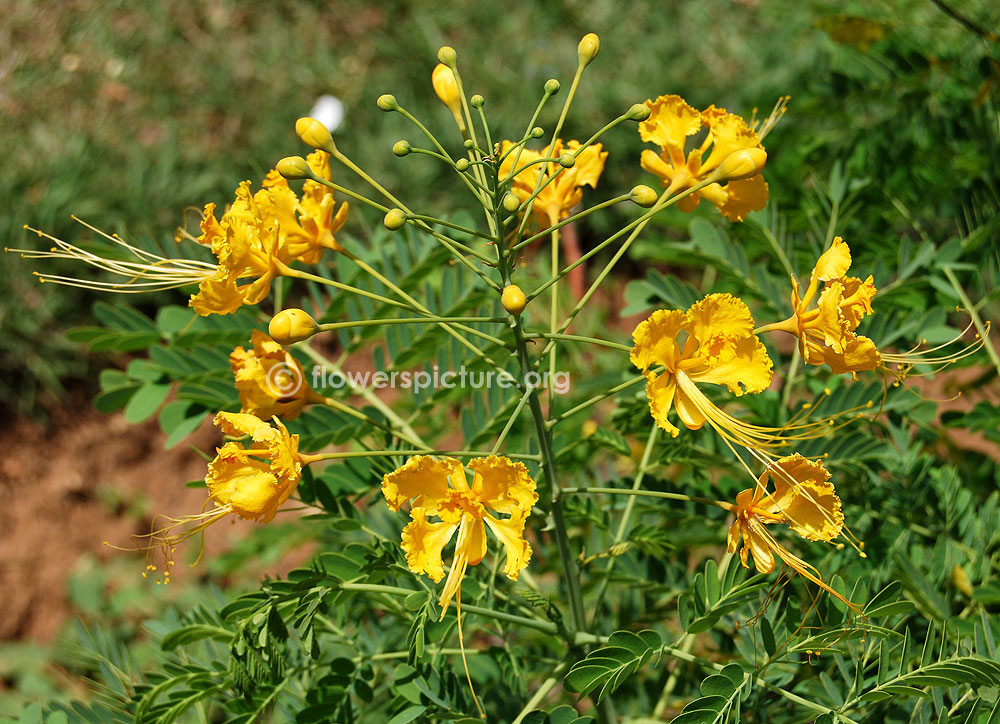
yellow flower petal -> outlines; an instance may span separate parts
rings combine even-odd
[[[226,434],[232,436],[250,435],[255,437],[259,435],[269,440],[276,434],[273,428],[266,422],[253,415],[241,413],[218,412],[213,423]]]
[[[758,393],[769,388],[773,375],[772,364],[765,347],[756,336],[750,335],[740,338],[730,340],[724,350],[718,353],[716,357],[708,362],[709,366],[705,370],[690,373],[692,381],[726,385],[730,392],[739,397],[745,392]]]
[[[819,257],[813,275],[820,281],[828,281],[845,275],[850,267],[852,259],[848,245],[839,236],[834,239],[832,246]]]
[[[409,568],[415,573],[428,575],[434,582],[438,582],[445,576],[442,557],[443,549],[459,526],[439,522],[429,522],[423,510],[418,508],[411,511],[412,520],[404,528],[402,534],[402,545]]]
[[[774,569],[774,556],[768,544],[768,538],[762,524],[755,519],[751,519],[743,529],[744,539],[744,547],[740,554],[744,567],[747,567],[746,553],[748,548],[752,555],[755,567],[761,573],[768,574]]]
[[[410,458],[402,467],[384,476],[382,483],[382,491],[390,508],[397,512],[406,501],[413,499],[413,508],[424,508],[428,514],[436,513],[441,503],[448,494],[450,480],[455,489],[468,489],[462,464],[457,460],[450,458],[439,459],[424,455],[419,455]]]
[[[761,477],[761,484],[765,485],[769,474],[775,489],[770,498],[776,510],[783,515],[787,524],[801,536],[812,541],[829,541],[838,536],[843,528],[844,518],[841,508],[841,503],[835,492],[829,473],[820,462],[809,460],[796,453],[776,461]]]
[[[225,315],[233,313],[244,304],[244,294],[237,285],[234,276],[224,267],[220,265],[214,276],[209,277],[200,283],[199,292],[191,296],[189,304],[200,316],[207,316],[213,314]]]
[[[640,164],[643,169],[658,176],[661,180],[661,186],[665,187],[669,186],[675,175],[675,169],[669,162],[656,152],[650,149],[644,149],[640,157]]]
[[[687,137],[698,133],[702,126],[702,115],[677,95],[663,95],[654,100],[648,100],[644,103],[650,110],[649,118],[639,123],[639,133],[643,141],[654,143],[669,151],[670,155],[676,166],[685,162],[683,152]]]
[[[766,205],[769,195],[769,188],[761,174],[749,178],[730,181],[722,187],[726,194],[724,203],[717,203],[704,192],[713,188],[715,184],[702,190],[706,198],[713,202],[724,216],[731,221],[740,222],[751,212],[762,210]]]
[[[712,339],[728,337],[744,337],[751,334],[754,328],[754,321],[747,305],[740,299],[728,293],[717,293],[708,295],[691,306],[687,313],[687,322],[684,328],[702,344],[711,346]]]
[[[702,164],[699,175],[704,178],[708,172],[715,169],[730,155],[738,151],[754,148],[762,148],[758,136],[746,123],[741,117],[728,113],[718,113],[721,109],[715,109],[715,113],[703,112],[702,117],[710,129],[712,144],[712,149],[709,155]]]
[[[679,385],[674,400],[674,404],[680,420],[688,429],[697,430],[701,428],[707,420],[702,411],[696,403],[688,397]],[[678,377],[685,374],[684,372],[678,372]]]
[[[629,357],[633,364],[645,373],[653,365],[662,364],[669,370],[675,369],[680,356],[680,351],[677,344],[676,337],[683,328],[687,319],[685,313],[679,310],[656,310],[647,319],[639,323],[633,333],[634,346]]]
[[[288,485],[282,485],[266,463],[251,458],[243,460],[241,455],[227,455],[225,445],[217,457],[210,463],[206,481],[211,498],[219,505],[228,506],[237,514],[246,519],[267,522],[274,518],[277,510],[290,494],[292,488]]]
[[[475,476],[472,488],[480,502],[495,511],[502,513],[512,513],[515,508],[530,510],[538,500],[535,483],[530,476],[524,463],[512,461],[505,457],[492,455],[486,458],[478,458],[470,461],[466,467],[474,471]]]
[[[515,509],[510,518],[501,520],[487,514],[484,519],[486,523],[497,537],[506,549],[507,557],[504,572],[507,577],[512,580],[518,580],[519,572],[528,565],[532,554],[532,549],[524,537],[524,530],[525,522],[528,512],[520,509]]]
[[[280,345],[263,332],[255,329],[252,333],[253,350],[247,350],[242,347],[236,347],[229,356],[241,402],[241,411],[265,419],[277,416],[290,420],[297,418],[308,400],[311,391],[305,380],[305,373],[297,360]]]
[[[669,421],[668,414],[672,406],[676,390],[676,384],[672,375],[668,374],[657,375],[653,373],[648,373],[646,392],[652,417],[662,429],[670,433],[672,437],[677,437],[680,429]]]

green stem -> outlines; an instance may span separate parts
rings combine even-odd
[[[730,512],[735,512],[736,506],[731,503],[707,498],[682,494],[657,491],[615,488],[587,487],[562,488],[562,494],[604,494],[634,496],[647,497],[692,502],[715,506]]]
[[[610,397],[646,379],[642,374],[637,376],[606,391],[579,404],[572,408],[549,420],[548,425],[550,428],[562,421],[581,411]]]
[[[557,666],[539,687],[522,709],[514,720],[512,724],[520,724],[529,713],[537,709],[549,693],[562,679],[564,674],[570,666],[568,662],[563,662]]]
[[[630,199],[630,194],[623,194],[619,196],[612,198],[583,210],[560,221],[556,224],[518,243],[511,247],[513,251],[516,251],[550,234],[550,233],[578,220],[584,218],[590,214]]]
[[[471,317],[440,317],[431,315],[425,317],[358,320],[343,322],[327,323],[318,325],[318,331],[330,331],[358,327],[418,323],[445,322],[480,323],[495,323],[506,322],[505,318]]]
[[[631,352],[632,348],[631,346],[591,337],[579,335],[544,333],[535,333],[534,332],[524,334],[525,339],[532,339],[539,338],[581,342],[596,345],[627,352]]]
[[[943,272],[955,290],[964,306],[969,312],[978,334],[983,341],[983,345],[994,366],[1000,375],[1000,359],[994,347],[989,341],[987,337],[988,331],[981,319],[975,307],[959,282],[951,267],[945,266]]]
[[[505,440],[518,416],[519,416],[524,406],[527,402],[531,393],[531,389],[526,389],[525,393],[523,394],[501,433],[498,437],[490,454],[495,455]]]
[[[296,278],[306,281],[310,281],[328,286],[338,290],[364,297],[380,303],[410,311],[420,311],[407,303],[403,303],[359,288],[348,285],[307,272],[291,268],[276,259],[272,262],[277,266],[282,276]]]
[[[633,493],[641,488],[643,480],[648,469],[652,451],[655,445],[659,429],[658,425],[654,422],[644,450],[632,488]],[[608,560],[594,604],[594,617],[592,624],[596,621],[617,557],[612,555]],[[635,505],[636,496],[630,496],[628,500],[612,542],[612,548],[623,540]]]
[[[491,366],[498,371],[505,372],[503,368],[497,364],[480,349],[455,330],[459,329],[479,337],[501,347],[508,347],[506,343],[499,339],[462,324],[456,324],[454,329],[450,324],[440,322],[435,323],[468,349],[477,357]],[[420,313],[434,316],[426,307],[386,277],[362,260],[349,253],[349,258],[362,269],[410,304]]]
[[[327,359],[320,353],[307,344],[297,346],[319,365],[330,368],[332,373],[340,376],[345,379],[352,393],[360,396],[380,412],[406,435],[400,438],[413,442],[423,447],[427,446],[418,433],[388,405],[383,401],[369,388],[356,385],[344,371],[341,365],[331,360]],[[367,420],[367,416],[362,417]]]

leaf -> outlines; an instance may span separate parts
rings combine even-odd
[[[235,633],[231,630],[215,626],[197,624],[182,627],[165,636],[161,642],[161,648],[165,651],[169,651],[181,646],[207,639],[223,642],[230,642]]]
[[[607,646],[595,650],[588,654],[586,658],[574,664],[565,679],[565,688],[584,696],[600,686],[596,699],[598,703],[608,694],[612,693],[651,658],[652,654],[662,646],[662,640],[658,634],[651,630],[644,630],[637,634],[627,631],[617,631],[611,634]]]

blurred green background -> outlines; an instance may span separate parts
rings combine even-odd
[[[0,235],[5,246],[39,248],[41,240],[22,229],[25,223],[72,242],[92,237],[69,217],[72,213],[109,232],[178,254],[173,233],[209,200],[224,206],[241,180],[260,178],[280,157],[303,152],[292,126],[325,93],[343,100],[347,116],[334,137],[345,152],[417,208],[441,197],[435,190],[448,179],[440,166],[424,157],[394,158],[389,149],[399,138],[419,139],[402,117],[379,113],[374,100],[387,91],[444,136],[453,132],[450,115],[431,93],[430,76],[440,44],[456,47],[467,89],[485,96],[495,136],[520,133],[550,76],[569,84],[581,35],[593,31],[602,37],[601,55],[589,69],[564,136],[583,137],[634,103],[676,92],[699,109],[714,103],[746,116],[756,107],[766,114],[779,96],[791,95],[788,115],[766,141],[771,201],[764,215],[774,226],[818,243],[831,215],[856,254],[894,260],[902,240],[962,241],[962,249],[982,267],[961,277],[970,298],[987,301],[982,316],[996,319],[1000,136],[1000,46],[987,30],[1000,27],[1000,5],[958,0],[947,4],[962,22],[930,0],[893,2],[695,1],[622,3],[613,0],[507,3],[358,2],[77,2],[61,4],[8,0],[0,5],[0,145],[6,157],[0,180]],[[89,393],[105,360],[93,360],[65,339],[65,329],[88,320],[93,295],[79,290],[38,285],[30,274],[36,264],[7,253],[0,261],[0,402],[6,420],[15,414],[45,418],[74,389]],[[51,650],[27,645],[5,647],[2,676],[11,687],[22,686],[0,713],[17,710],[23,698],[80,692],[51,674]],[[632,128],[625,126],[602,139],[613,158],[594,198],[611,196],[638,183],[654,184],[637,163],[643,145]],[[100,586],[80,589],[78,580],[70,600],[90,620],[131,611],[131,618],[108,626],[103,652],[136,635],[135,588],[108,603]],[[728,230],[739,241],[760,244],[760,226],[750,223]],[[355,207],[351,232],[360,236],[378,219]],[[654,255],[647,247],[644,261],[620,268],[622,275],[642,276]],[[669,216],[660,233],[682,236],[687,220]],[[586,229],[595,236],[615,225],[617,218],[605,217]],[[62,666],[86,670],[87,662],[62,653]],[[58,264],[62,273],[87,275],[87,269]],[[178,602],[214,601],[211,591]],[[155,300],[128,299],[149,312]],[[254,544],[248,556],[266,549],[266,540]],[[698,212],[720,221],[706,203]],[[156,299],[183,300],[176,292]]]

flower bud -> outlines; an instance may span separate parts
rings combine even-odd
[[[502,202],[503,208],[509,213],[514,213],[520,208],[520,199],[514,194],[509,192],[504,195]]]
[[[560,82],[556,79],[550,79],[545,82],[544,87],[544,91],[549,95],[554,95],[559,92],[561,86]]]
[[[315,118],[307,117],[302,117],[297,120],[295,125],[296,133],[303,142],[313,148],[323,150],[332,153],[335,151],[335,145],[330,132],[327,127]]]
[[[394,96],[390,94],[383,94],[378,98],[376,103],[378,108],[383,111],[388,112],[398,110],[398,104]]]
[[[313,173],[305,159],[300,156],[289,156],[281,159],[276,165],[276,169],[281,176],[288,180],[306,179],[311,178]]]
[[[469,100],[470,105],[475,108],[482,108],[485,104],[485,100],[483,96],[479,94],[474,94]]]
[[[437,64],[432,73],[432,84],[438,97],[450,110],[460,130],[465,133],[466,127],[462,112],[461,97],[456,79],[451,68],[444,64]]]
[[[269,323],[268,333],[278,344],[287,345],[302,341],[309,338],[315,334],[319,328],[315,319],[302,309],[290,308],[282,311],[275,315]]]
[[[651,207],[655,204],[658,197],[657,193],[651,188],[645,185],[636,185],[630,192],[629,196],[630,200],[639,206],[645,208]]]
[[[764,167],[767,159],[766,150],[759,148],[751,148],[734,152],[726,157],[718,169],[717,174],[719,182],[744,179],[752,177],[760,173]]]
[[[447,46],[442,46],[439,50],[437,55],[439,62],[453,69],[457,64],[457,54],[453,47]]]
[[[531,129],[530,133],[530,137],[534,139],[541,138],[544,134],[544,129],[538,126],[536,126]]]
[[[401,209],[395,208],[389,211],[384,217],[383,222],[385,228],[391,231],[397,231],[405,225],[407,218],[406,214]]]
[[[594,33],[588,33],[583,37],[578,45],[578,56],[580,65],[585,67],[597,57],[600,49],[600,42],[598,36]]]
[[[461,158],[456,161],[455,166],[456,170],[464,173],[470,167],[470,163],[468,159],[464,158]]]
[[[510,314],[514,316],[519,316],[523,311],[527,303],[526,294],[516,285],[508,285],[503,289],[501,297],[501,302],[504,309]]]
[[[393,145],[392,150],[393,154],[398,157],[405,157],[411,153],[412,149],[409,143],[405,140],[400,140]]]
[[[561,154],[558,159],[558,163],[564,168],[568,169],[573,167],[576,163],[576,157],[571,153],[567,152]]]
[[[639,122],[644,121],[649,118],[651,112],[649,107],[644,104],[639,104],[637,103],[630,107],[626,114],[627,119]]]

